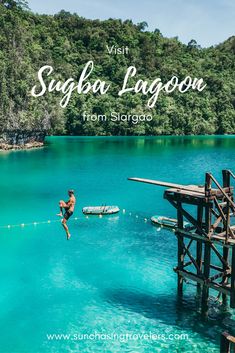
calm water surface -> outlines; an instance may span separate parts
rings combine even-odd
[[[127,177],[134,176],[166,180],[174,182],[204,184],[204,171],[211,171],[219,180],[221,168],[235,169],[235,137],[206,137],[106,138],[52,137],[47,139],[47,147],[38,150],[0,153],[1,180],[0,191],[2,201],[0,226],[25,223],[51,221],[51,223],[11,228],[0,228],[1,255],[0,262],[1,289],[0,294],[0,353],[111,352],[145,353],[160,352],[219,352],[219,335],[222,330],[234,331],[233,312],[211,308],[209,321],[203,322],[197,312],[195,302],[195,287],[188,284],[183,302],[179,303],[176,296],[176,277],[172,269],[176,264],[176,241],[173,233],[156,229],[143,219],[155,214],[175,216],[174,209],[162,198],[163,188],[127,181]],[[72,236],[71,241],[66,241],[64,231],[56,218],[58,200],[65,198],[68,187],[76,190],[78,202],[75,215],[78,219],[69,221]],[[113,204],[125,209],[125,213],[104,218],[93,217],[85,218],[81,212],[81,207],[101,204]],[[76,335],[96,333],[121,335],[118,340],[77,340]],[[136,339],[125,341],[123,335],[136,333],[165,335],[166,340]],[[70,340],[48,340],[47,334],[71,334]],[[188,334],[188,340],[168,340],[169,334]]]

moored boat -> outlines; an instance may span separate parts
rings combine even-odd
[[[152,216],[151,219],[152,224],[157,225],[155,226],[166,227],[171,229],[175,229],[178,228],[178,223],[177,219],[175,219],[163,216],[155,215],[156,216]],[[188,229],[190,226],[191,225],[187,222],[183,222],[183,227],[184,229]]]
[[[108,206],[104,205],[106,206],[92,206],[84,207],[82,210],[83,214],[90,215],[108,215],[118,213],[120,210],[118,206]]]

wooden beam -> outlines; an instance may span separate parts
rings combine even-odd
[[[228,263],[227,261],[226,263],[226,261],[216,248],[214,244],[212,242],[211,247],[212,248],[214,252],[220,260],[225,267],[225,269],[230,269],[230,267]]]
[[[178,240],[181,244],[184,250],[185,251],[195,267],[197,271],[197,273],[203,277],[203,275],[201,271],[199,266],[198,265],[196,261],[188,249],[185,245],[183,241],[181,241],[183,240],[179,238]]]
[[[154,185],[161,186],[169,188],[175,188],[175,189],[191,191],[198,193],[205,194],[205,192],[204,187],[201,188],[197,186],[184,185],[172,183],[161,181],[148,179],[132,177],[130,178],[128,178],[128,180],[133,181],[151,184]]]
[[[222,209],[219,204],[217,199],[215,197],[214,201],[215,205],[218,210],[220,214],[220,215],[224,221],[225,222],[226,221],[226,217]]]
[[[202,242],[198,240],[197,242],[196,251],[196,260],[199,270],[197,270],[197,275],[199,276],[202,271]],[[203,218],[203,204],[199,204],[197,208],[197,221],[200,227],[201,228],[202,228]],[[200,296],[202,287],[200,283],[198,281],[197,286],[197,295]]]
[[[193,239],[190,239],[190,240],[187,246],[185,246],[185,252],[184,252],[184,255],[186,255],[188,249],[188,251],[193,241]],[[186,249],[187,249],[187,250]]]
[[[186,204],[193,205],[198,205],[202,203],[200,202],[203,202],[205,207],[205,205],[209,202],[206,202],[206,199],[203,194],[202,196],[201,194],[193,195],[192,192],[184,191],[176,191],[176,188],[174,191],[170,191],[173,189],[166,189],[164,193],[164,198],[168,200],[168,201],[171,200],[175,201],[178,195],[181,199],[181,202]]]
[[[189,262],[184,263],[183,268],[185,268],[191,265],[192,263],[192,261],[187,261]]]
[[[177,230],[181,233],[186,237],[190,239],[201,241],[202,243],[207,242],[211,242],[209,238],[207,238],[204,236],[199,235],[199,234],[184,230],[180,229]],[[224,245],[220,243],[221,246]]]
[[[233,201],[227,194],[221,186],[217,181],[211,174],[210,176],[211,178],[218,188],[227,200],[229,201],[231,207],[232,206],[235,210],[235,203]]]
[[[208,279],[207,282],[210,283],[208,282],[213,282],[213,281],[218,279],[222,277],[226,277],[230,275],[231,274],[231,270],[229,269],[226,270],[226,271],[216,274]]]
[[[196,219],[190,215],[187,211],[182,208],[182,213],[185,218],[196,227],[199,233],[200,234],[205,235],[203,236],[207,237],[207,234],[201,227],[198,223]],[[169,198],[169,202],[177,209],[177,203],[174,201],[170,199]]]
[[[175,269],[175,272],[179,273],[183,278],[187,278],[192,280],[193,281],[201,284],[202,285],[204,284],[204,280],[198,277],[198,276],[191,272],[183,269],[184,270],[181,270]],[[209,283],[204,285],[208,287],[222,293],[227,294],[225,295],[230,295],[230,289],[217,283],[213,282]]]
[[[213,289],[221,293],[226,295],[230,295],[230,289],[226,286],[224,286],[221,284],[213,282],[212,282],[208,284],[208,287]]]
[[[220,215],[212,225],[212,228],[215,229],[216,229],[221,222],[222,221],[222,217]]]
[[[213,214],[216,218],[220,217],[218,213],[212,208],[211,210]]]
[[[184,270],[180,270],[176,269],[175,271],[181,275],[181,276],[192,280],[196,282],[198,282],[202,284],[204,283],[204,280],[200,278],[196,275],[193,273],[189,271]]]
[[[213,264],[210,264],[210,268],[220,272],[223,272],[224,271],[223,267],[218,266]]]

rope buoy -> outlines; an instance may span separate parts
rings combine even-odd
[[[0,226],[0,229],[9,229],[19,227],[23,228],[27,226],[27,227],[30,226],[35,226],[45,224],[49,224],[59,222],[61,222],[61,219],[56,219],[58,220],[50,220],[38,222],[35,221],[30,223],[23,223],[10,225]],[[76,218],[71,218],[71,220],[78,220],[78,217],[74,217]]]
[[[2,226],[0,226],[0,229],[10,229],[18,227],[23,228],[30,226],[35,226],[45,224],[49,224],[54,223],[61,222],[62,219],[61,218],[54,220],[40,221],[36,221],[29,223],[12,224],[12,225],[10,224]],[[130,212],[128,212],[128,215],[131,216],[135,217],[135,218],[145,222],[145,223],[148,222],[149,219],[140,215]],[[80,217],[76,217],[69,219],[76,221],[80,219]],[[123,209],[123,214],[127,214],[126,211],[127,213],[126,209]],[[87,214],[84,218],[89,219],[89,217]],[[103,217],[101,214],[97,217],[101,218]]]

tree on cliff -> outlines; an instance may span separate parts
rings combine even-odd
[[[27,1],[0,1],[0,130],[44,130],[50,133],[118,135],[151,134],[190,134],[235,133],[235,116],[234,112],[235,100],[235,61],[234,56],[235,40],[233,36],[216,47],[200,48],[196,42],[192,41],[187,45],[182,44],[177,37],[169,39],[164,37],[158,29],[153,32],[146,31],[146,22],[135,25],[131,20],[122,21],[117,19],[110,19],[105,21],[85,19],[77,15],[62,11],[54,16],[36,15],[26,9]],[[170,96],[162,94],[152,112],[153,120],[145,124],[135,125],[124,122],[114,123],[110,121],[93,124],[82,120],[83,111],[92,114],[110,114],[115,111],[124,114],[149,114],[150,112],[146,107],[146,97],[140,94],[117,97],[126,69],[133,64],[138,72],[135,79],[146,79],[150,81],[157,77],[161,77],[163,82],[167,82],[173,75],[183,78],[188,75],[204,78],[207,86],[201,94],[191,91],[182,94],[175,92]],[[46,94],[38,99],[33,98],[29,93],[37,80],[37,72],[43,65],[48,64],[54,68],[53,79],[64,81],[71,77],[77,79],[88,60],[93,60],[95,65],[94,77],[111,83],[111,88],[105,96],[95,95],[74,95],[66,109],[60,108],[59,103],[61,96],[57,93]],[[106,45],[130,47],[129,55],[108,55]]]
[[[18,8],[25,9],[29,9],[28,2],[29,1],[23,0],[15,0],[17,1],[12,0],[4,1],[5,0],[0,0],[0,4],[1,4],[7,8],[10,9]]]

